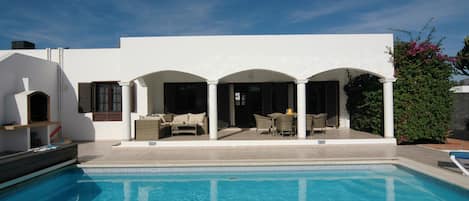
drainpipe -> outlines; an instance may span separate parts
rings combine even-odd
[[[51,61],[51,48],[46,48],[46,55],[47,61]]]
[[[62,104],[63,90],[62,92],[63,86],[63,73],[64,55],[64,49],[62,48],[58,48],[59,57],[58,80],[58,121],[61,122],[62,122],[62,114],[61,116],[62,110]]]

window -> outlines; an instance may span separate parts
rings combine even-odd
[[[121,112],[122,105],[121,88],[117,83],[95,83],[95,88],[96,100],[95,98],[96,106],[96,111],[94,112]]]
[[[91,83],[79,83],[79,107],[78,109],[80,113],[92,112],[94,121],[122,121],[122,93],[121,86],[116,82],[93,82]]]
[[[235,95],[235,105],[238,106],[245,106],[246,104],[246,93],[238,92],[236,92]]]

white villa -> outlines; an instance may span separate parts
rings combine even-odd
[[[135,137],[135,120],[147,115],[170,113],[177,114],[194,113],[205,113],[208,120],[208,134],[198,138],[191,143],[203,143],[221,141],[219,134],[226,129],[255,127],[254,114],[284,113],[289,107],[296,114],[295,137],[278,138],[274,143],[320,143],[317,139],[308,138],[306,124],[306,114],[327,113],[327,131],[340,130],[339,135],[350,131],[350,120],[346,107],[347,97],[343,89],[350,78],[365,73],[372,74],[382,78],[384,109],[384,138],[331,139],[331,143],[375,143],[395,143],[393,127],[393,95],[394,69],[389,49],[393,47],[393,34],[327,34],[323,35],[256,35],[145,37],[121,37],[119,48],[92,49],[67,49],[61,48],[0,50],[0,97],[0,151],[13,149],[17,146],[30,147],[33,140],[30,135],[44,133],[45,142],[60,123],[63,135],[77,141],[114,140],[132,141]],[[259,139],[251,143],[263,143]]]

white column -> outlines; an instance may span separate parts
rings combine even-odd
[[[297,87],[297,125],[298,139],[305,139],[306,137],[306,93],[305,84],[309,81],[305,79],[306,80],[298,80],[296,81]]]
[[[394,125],[393,104],[393,82],[397,79],[393,78],[385,78],[380,80],[383,84],[383,95],[384,115],[384,137],[387,138],[394,138]]]
[[[137,113],[141,115],[147,115],[150,113],[148,105],[149,105],[148,94],[148,88],[144,79],[142,78],[138,78],[135,83],[137,84],[136,91],[137,89],[136,105],[137,103]]]
[[[119,82],[120,87],[121,85],[122,91],[122,121],[124,130],[124,134],[123,139],[127,139],[130,140],[131,138],[131,101],[130,86],[130,82]]]
[[[212,140],[217,140],[217,134],[218,130],[217,125],[218,121],[217,112],[217,86],[218,80],[213,80],[215,81],[207,81],[208,87],[208,102],[209,100],[208,108],[209,116],[208,114],[209,122],[209,139]]]
[[[339,81],[339,127],[342,128],[350,128],[350,115],[348,112],[346,105],[348,97],[344,89],[345,85],[347,85],[349,81],[349,78],[347,73],[346,73],[342,75]]]

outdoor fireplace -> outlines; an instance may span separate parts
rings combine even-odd
[[[32,123],[50,121],[50,96],[44,92],[37,90],[29,90],[29,78],[23,78],[24,90],[18,93],[14,94],[14,96],[7,97],[7,103],[9,106],[6,110],[6,123],[11,124],[27,125]]]
[[[3,150],[20,151],[27,151],[33,148],[50,144],[50,136],[54,129],[60,128],[59,122],[51,121],[51,109],[55,109],[50,107],[51,100],[50,96],[45,92],[38,90],[30,90],[29,85],[29,78],[22,78],[24,89],[19,89],[20,92],[5,97],[7,107],[5,107],[5,119],[2,123],[4,131],[10,133],[7,135],[3,135],[2,139],[9,143],[4,143]]]
[[[32,90],[28,90],[15,94],[15,103],[17,110],[18,115],[14,115],[11,121],[17,124],[25,125],[33,123],[38,122],[50,121],[50,97],[45,93],[41,91]]]

